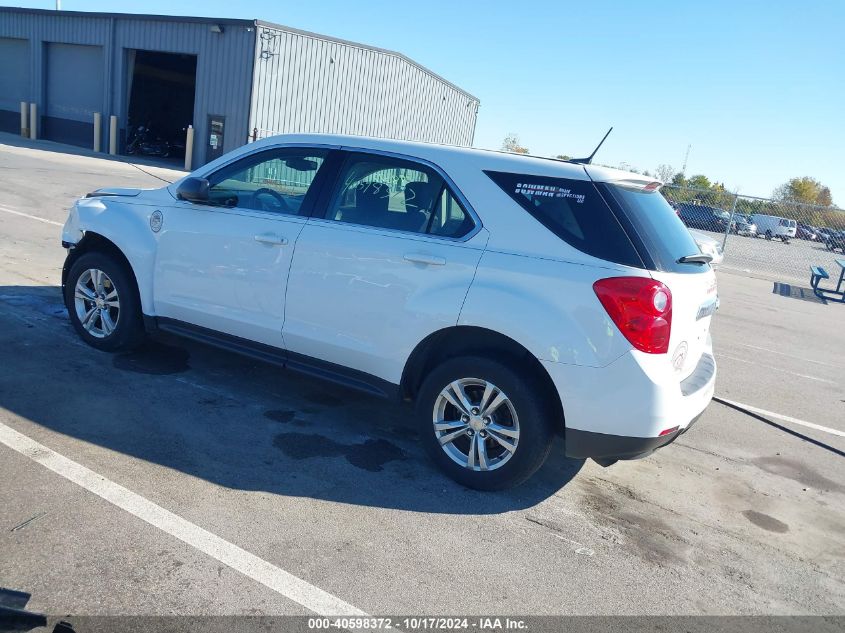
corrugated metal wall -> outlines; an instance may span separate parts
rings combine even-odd
[[[396,53],[368,48],[311,34],[259,24],[257,31],[255,71],[252,94],[250,128],[257,128],[260,137],[275,133],[306,132],[353,134],[463,145],[472,145],[479,102],[476,98]]]
[[[467,145],[472,145],[479,100],[399,54],[250,20],[226,20],[40,10],[0,7],[0,38],[19,38],[29,41],[28,73],[17,73],[21,84],[14,93],[15,99],[36,102],[41,116],[56,111],[47,88],[49,73],[47,52],[51,43],[102,46],[102,94],[86,103],[86,109],[95,108],[103,114],[103,140],[107,144],[109,115],[116,114],[125,129],[131,81],[127,77],[132,49],[196,55],[197,69],[193,124],[196,131],[194,165],[205,163],[209,146],[208,115],[225,115],[226,125],[223,148],[226,152],[243,144],[255,127],[261,135],[289,132],[320,132],[356,134]],[[14,100],[8,100],[6,117],[11,128],[19,118]],[[89,133],[77,125],[83,138]],[[224,32],[213,32],[219,23]],[[61,119],[50,125],[65,125]]]
[[[128,16],[116,14],[94,14],[0,8],[0,38],[22,38],[30,41],[30,78],[26,100],[37,103],[41,114],[47,112],[46,78],[47,74],[45,50],[48,43],[84,44],[102,46],[106,53],[103,57],[103,93],[100,100],[104,123],[103,138],[106,140],[108,116],[116,113],[124,126],[128,107],[127,48],[197,55],[197,73],[193,123],[196,130],[194,165],[204,163],[208,137],[206,127],[209,114],[226,116],[225,150],[235,149],[246,141],[248,133],[249,104],[252,80],[255,30],[254,21],[158,19],[154,16]],[[211,32],[212,23],[223,25],[223,33]]]

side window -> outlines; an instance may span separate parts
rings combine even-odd
[[[474,228],[474,222],[445,186],[430,220],[429,230],[430,234],[456,238],[464,236]]]
[[[326,152],[320,150],[291,148],[265,151],[255,154],[222,168],[209,177],[209,194],[210,202],[219,206],[233,207],[295,215],[299,215],[303,210],[303,203],[319,169],[325,160]]]
[[[327,212],[327,219],[381,228],[456,237],[458,232],[469,222],[472,229],[472,222],[450,194],[442,177],[434,170],[424,165],[400,159],[356,153],[349,156],[341,170],[338,190],[335,194]]]
[[[580,251],[599,258],[626,265],[641,267],[642,261],[619,221],[591,181],[543,176],[485,171],[488,176],[520,207],[559,238]]]

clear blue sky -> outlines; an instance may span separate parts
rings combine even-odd
[[[835,203],[845,208],[845,0],[698,1],[513,1],[427,0],[421,1],[347,0],[166,1],[63,0],[62,9],[256,18],[400,51],[481,98],[475,145],[497,149],[508,132],[515,132],[534,155],[587,155],[611,124],[616,127],[596,161],[611,165],[623,162],[650,171],[663,162],[680,169],[688,143],[692,145],[686,174],[702,173],[746,194],[768,196],[776,186],[794,176],[813,176],[831,188]],[[54,0],[17,1],[20,6],[54,8]]]

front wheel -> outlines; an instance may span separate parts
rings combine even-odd
[[[82,255],[73,263],[68,273],[65,286],[65,301],[73,327],[84,341],[95,348],[105,351],[116,351],[135,347],[143,340],[144,330],[139,298],[133,275],[124,263],[109,254],[98,252],[90,252]]]
[[[447,360],[432,371],[423,382],[417,398],[417,418],[421,440],[430,456],[445,473],[462,485],[479,490],[497,490],[515,486],[529,478],[544,462],[550,450],[553,434],[550,404],[537,387],[538,382],[529,371],[516,372],[505,364],[488,358],[467,356]]]

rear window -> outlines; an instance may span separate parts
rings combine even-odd
[[[657,270],[673,272],[692,273],[707,271],[707,266],[696,264],[678,264],[678,258],[699,253],[699,249],[689,231],[663,196],[659,191],[648,191],[609,184],[600,184],[600,189],[617,208],[621,216],[630,223],[633,232]]]
[[[528,213],[559,238],[584,253],[615,263],[641,268],[644,264],[619,221],[592,182],[579,180],[498,172],[484,171],[490,178]]]

